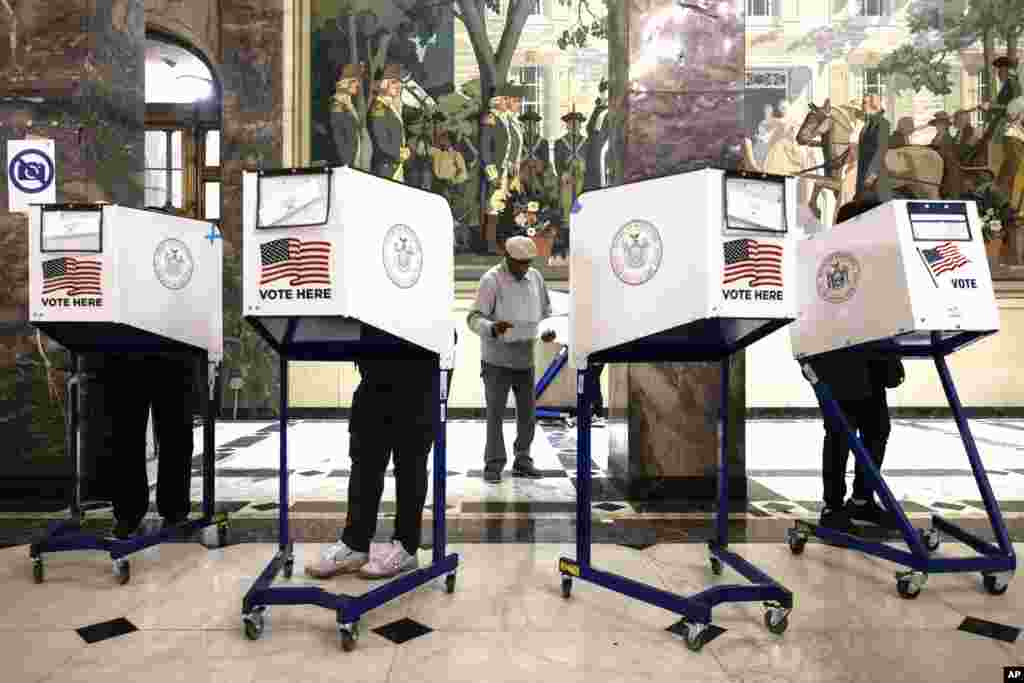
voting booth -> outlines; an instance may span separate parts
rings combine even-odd
[[[445,555],[445,434],[448,382],[454,363],[454,225],[449,206],[443,197],[347,167],[267,170],[243,174],[243,248],[244,270],[243,310],[246,319],[281,356],[280,452],[280,535],[278,552],[243,599],[243,622],[248,638],[257,639],[263,632],[266,607],[275,604],[313,604],[337,611],[342,649],[353,650],[359,634],[358,623],[363,613],[444,574],[448,593],[454,590],[458,555]],[[354,361],[367,358],[400,360],[431,359],[438,363],[436,433],[434,452],[433,563],[360,596],[336,595],[315,587],[276,587],[271,584],[279,572],[290,579],[294,566],[293,545],[289,538],[287,472],[288,361],[292,360],[321,361]]]
[[[81,533],[82,506],[79,499],[77,375],[69,378],[67,440],[75,481],[71,503],[72,521],[52,529],[50,536],[31,547],[36,582],[43,581],[43,554],[65,550],[92,549],[110,552],[119,581],[128,582],[130,569],[126,555],[155,544],[170,536],[216,525],[216,543],[223,545],[227,530],[225,516],[214,514],[213,415],[212,393],[216,369],[223,357],[222,302],[222,241],[213,224],[163,213],[107,204],[52,204],[32,206],[29,224],[29,322],[73,353],[138,353],[169,352],[193,354],[202,359],[201,372],[209,391],[201,391],[204,419],[203,518],[151,535],[124,540],[98,538]]]
[[[569,598],[573,577],[584,579],[679,614],[688,646],[698,651],[706,641],[713,606],[728,602],[757,601],[766,603],[765,625],[776,634],[786,630],[793,594],[727,548],[728,496],[726,471],[729,361],[732,354],[795,319],[795,271],[796,179],[777,176],[731,172],[710,168],[584,193],[572,218],[570,285],[570,358],[577,371],[578,484],[577,559],[560,559],[563,597]],[[709,543],[711,569],[718,575],[726,563],[754,585],[717,586],[691,597],[681,597],[590,567],[591,523],[590,398],[586,390],[595,365],[605,362],[715,361],[721,363],[720,447],[718,473],[718,508],[715,539]]]
[[[904,565],[910,570],[897,574],[897,590],[903,598],[917,598],[930,573],[980,571],[985,588],[992,594],[1004,593],[1015,569],[1014,552],[945,359],[948,354],[998,331],[999,319],[977,207],[973,202],[899,200],[886,203],[800,243],[797,252],[798,320],[790,327],[793,350],[814,390],[826,416],[841,423],[859,464],[865,468],[884,508],[894,515],[909,552],[801,521],[788,531],[787,540],[793,553],[800,554],[811,535]],[[859,438],[851,429],[824,380],[815,371],[815,361],[836,360],[853,363],[869,359],[933,358],[956,422],[999,547],[935,515],[930,529],[914,529]],[[947,559],[930,556],[940,546],[940,534],[945,534],[976,550],[979,557]]]

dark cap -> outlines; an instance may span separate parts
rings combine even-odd
[[[584,115],[577,111],[573,111],[561,117],[561,120],[566,123],[576,122],[581,124],[585,119]]]

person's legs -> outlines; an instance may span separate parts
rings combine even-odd
[[[601,385],[601,378],[605,368],[605,364],[595,365],[593,372],[590,374],[591,382],[592,409],[593,415],[599,418],[603,418],[605,409]]]
[[[193,373],[184,363],[172,361],[160,361],[153,364],[160,369],[153,374],[160,379],[156,384],[164,389],[154,393],[152,405],[153,409],[154,433],[158,447],[157,510],[166,521],[173,523],[183,521],[188,515],[190,508],[190,484],[191,462],[194,446],[191,408]]]
[[[530,453],[530,449],[535,435],[536,415],[535,385],[534,381],[535,375],[534,369],[529,369],[508,371],[511,379],[516,402],[517,434],[514,444],[514,459],[513,468],[517,473],[532,476],[537,476]]]
[[[107,372],[109,396],[115,399],[109,402],[114,416],[114,431],[113,436],[114,460],[118,465],[118,485],[111,487],[114,516],[116,520],[115,535],[126,536],[134,532],[144,518],[149,506],[149,489],[146,458],[146,432],[149,409],[156,382],[138,382],[137,370],[141,368],[141,364],[121,361],[118,367],[109,368]]]
[[[885,450],[891,427],[885,388],[878,387],[872,397],[861,402],[859,421],[863,443],[877,468],[881,469]],[[858,461],[855,466],[855,476],[852,496],[847,509],[851,519],[891,527],[896,526],[896,518],[892,513],[879,506],[874,497],[874,485],[869,479],[866,469]]]
[[[391,425],[381,425],[381,433],[355,432],[350,434],[350,448],[351,468],[350,472],[347,521],[341,539],[350,549],[359,552],[368,552],[372,538],[375,534],[380,502],[382,496],[387,466],[390,459],[391,440],[384,437],[383,431]]]
[[[485,477],[490,473],[497,473],[499,476],[507,461],[503,431],[503,417],[510,387],[510,379],[505,369],[487,364],[483,362],[481,374],[485,390],[487,428],[484,458],[484,471]]]
[[[844,504],[846,492],[845,476],[849,453],[848,437],[842,428],[840,421],[826,415],[824,421],[825,435],[823,445],[822,467],[823,485],[823,500],[825,507],[821,516],[821,524],[835,528],[846,529],[850,526],[844,511]],[[852,430],[857,430],[857,401],[839,400],[838,405]]]

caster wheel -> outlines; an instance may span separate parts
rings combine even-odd
[[[794,529],[787,530],[787,542],[793,555],[799,555],[803,553],[807,541],[806,537],[799,533]]]
[[[940,547],[941,541],[940,535],[938,531],[934,529],[921,529],[920,533],[922,541],[929,552],[935,552]]]
[[[293,575],[294,569],[294,559],[287,559],[283,564],[283,575],[285,579],[291,579]]]
[[[765,613],[764,618],[764,622],[767,629],[772,633],[776,635],[781,635],[788,629],[788,615],[784,609],[778,608],[769,608]]]
[[[131,575],[130,568],[130,562],[126,559],[123,559],[114,561],[114,571],[117,581],[121,585],[126,585],[130,580]]]
[[[563,577],[561,583],[561,589],[562,597],[566,599],[570,598],[572,589],[572,579],[568,577]]]
[[[257,640],[263,635],[265,623],[262,612],[254,612],[243,615],[243,624],[246,638],[250,640]]]
[[[1008,582],[1003,582],[997,575],[983,575],[983,584],[987,592],[992,595],[1004,595],[1008,589]]]
[[[340,644],[343,651],[346,652],[351,652],[355,649],[358,638],[358,628],[356,624],[350,626],[344,625],[339,625]]]
[[[898,592],[901,597],[907,599],[916,599],[919,595],[921,591],[921,587],[908,579],[898,579],[897,586]]]
[[[705,644],[706,626],[702,624],[687,624],[686,634],[684,638],[686,644],[689,649],[694,652],[700,652]]]
[[[723,566],[721,560],[716,557],[711,557],[710,562],[711,570],[714,575],[721,575],[723,572]]]
[[[217,547],[222,548],[226,547],[229,542],[229,527],[227,524],[217,525]]]
[[[33,559],[33,575],[34,583],[39,584],[43,583],[45,575],[43,560],[39,559]]]
[[[456,576],[454,573],[446,576],[445,579],[445,587],[446,593],[450,594],[454,593],[455,588],[456,584]]]

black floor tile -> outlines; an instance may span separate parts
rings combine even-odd
[[[591,477],[591,498],[592,502],[611,502],[628,500],[625,492],[616,484],[614,480],[604,477]],[[576,488],[576,477],[571,477],[572,485]]]
[[[230,515],[244,508],[249,505],[250,501],[231,501],[227,502],[215,502],[215,512],[223,512]],[[201,502],[192,502],[190,508],[190,514],[201,512],[202,508]],[[149,509],[149,513],[155,514],[159,514],[157,507],[155,502],[151,502]]]
[[[564,469],[559,469],[557,470],[538,470],[542,475],[543,478],[563,478],[569,476]],[[472,478],[482,478],[483,474],[482,469],[472,469],[466,472],[466,476]],[[507,469],[503,472],[503,476],[514,476],[510,469]]]
[[[124,618],[120,618],[92,625],[76,629],[77,633],[81,636],[86,643],[93,644],[98,642],[130,633],[139,630],[131,622]]]
[[[617,504],[607,503],[603,503],[592,506],[596,509],[600,509],[609,512],[615,511],[619,510],[624,509],[625,506]]]
[[[930,507],[937,509],[943,509],[948,510],[959,511],[965,509],[965,506],[957,504],[946,503],[942,502],[936,502]]]
[[[318,470],[309,470],[298,473],[302,476],[313,476],[323,474],[323,472]]]
[[[966,617],[960,626],[958,630],[990,638],[1008,643],[1015,643],[1020,633],[1021,629],[1016,627],[1000,624],[970,617]]]
[[[543,512],[575,512],[577,504],[570,502],[526,501],[515,502],[499,501],[490,501],[476,502],[462,502],[462,512],[467,513],[520,513]]]
[[[704,644],[709,643],[727,631],[726,630],[713,624],[709,624],[704,635]],[[686,637],[687,628],[685,622],[681,620],[668,628],[666,630],[682,638]]]
[[[243,477],[254,478],[271,478],[278,477],[280,470],[276,468],[260,468],[244,469],[220,468],[216,473],[216,477],[233,478],[239,478]],[[295,470],[288,470],[289,475],[293,474]]]
[[[657,544],[654,543],[629,542],[624,543],[619,543],[619,545],[633,549],[638,551],[642,551]]]
[[[787,513],[793,510],[794,506],[792,504],[772,502],[773,503],[763,503],[760,507],[775,512]]]
[[[251,506],[255,509],[262,511],[266,511],[274,509],[278,509],[279,505],[275,503],[264,503]]]
[[[408,641],[422,636],[432,632],[432,629],[414,620],[408,618],[404,618],[372,630],[376,633],[396,644],[402,644]]]

